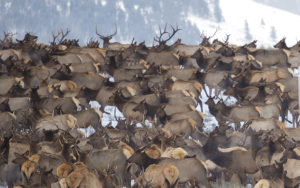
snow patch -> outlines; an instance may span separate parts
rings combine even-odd
[[[116,2],[116,7],[118,8],[124,12],[126,12],[126,9],[123,1],[120,1]]]
[[[105,0],[101,0],[101,4],[102,6],[106,6],[107,5],[107,1]]]
[[[10,2],[6,2],[4,6],[6,10],[10,9],[12,3]]]
[[[62,7],[61,6],[57,4],[56,6],[56,10],[59,12],[63,11],[62,10]]]
[[[187,21],[196,26],[200,31],[204,31],[208,33],[213,33],[217,29],[218,30],[214,38],[223,39],[228,34],[230,34],[229,42],[238,45],[243,45],[247,41],[245,37],[245,20],[247,20],[250,33],[253,39],[257,40],[258,47],[266,47],[264,48],[273,47],[274,43],[283,37],[287,37],[286,41],[288,45],[294,45],[298,38],[299,40],[299,35],[300,25],[295,24],[300,20],[300,16],[280,9],[275,8],[255,2],[252,0],[220,0],[220,7],[225,21],[218,23],[210,20],[204,19],[194,14],[190,13],[187,16]],[[276,35],[275,39],[271,37],[272,26],[275,28]]]

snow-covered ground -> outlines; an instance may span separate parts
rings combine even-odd
[[[258,47],[271,47],[282,38],[286,36],[286,41],[288,45],[294,45],[300,38],[299,32],[300,28],[300,24],[296,24],[300,21],[300,16],[286,11],[261,4],[251,0],[220,0],[220,5],[224,19],[224,22],[219,23],[198,17],[192,14],[188,14],[188,21],[197,26],[200,31],[209,36],[213,35],[213,34],[217,28],[217,32],[214,38],[225,39],[226,34],[230,34],[230,38],[229,42],[234,44],[241,45],[247,42],[245,35],[245,22],[248,21],[249,30],[252,40],[258,40]],[[271,37],[271,33],[272,27],[274,27],[276,39]]]

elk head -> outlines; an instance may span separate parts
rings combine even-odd
[[[175,29],[171,24],[172,34],[169,32],[167,32],[167,25],[165,25],[163,32],[159,26],[159,36],[155,36],[153,41],[158,43],[158,47],[163,48],[165,47],[167,42],[171,39],[172,39],[175,34],[182,29],[177,28],[179,27],[177,25]],[[169,36],[165,39],[163,39],[165,34]]]
[[[107,48],[110,42],[109,42],[112,38],[114,36],[117,34],[117,26],[114,33],[110,35],[105,35],[107,36],[99,34],[97,30],[97,26],[96,29],[96,34],[101,38],[99,39],[103,40],[103,48]]]
[[[287,38],[282,38],[284,39],[281,39],[278,43],[273,46],[274,48],[285,49],[289,49],[286,44],[285,39]]]

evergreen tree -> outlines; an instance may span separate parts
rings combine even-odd
[[[264,26],[265,26],[265,22],[263,18],[261,20],[261,25]]]
[[[222,15],[222,10],[221,12],[220,4],[219,0],[215,0],[214,7],[214,15],[217,22],[221,22],[225,20],[224,19]]]
[[[244,24],[245,30],[245,38],[247,41],[251,41],[252,39],[252,35],[250,33],[248,22],[246,19]]]
[[[277,36],[275,27],[273,25],[271,28],[270,36],[273,41],[276,41],[277,40]]]

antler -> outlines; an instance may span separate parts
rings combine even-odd
[[[55,32],[52,32],[53,42],[52,40],[51,44],[54,45],[56,44],[56,40],[61,33],[62,32],[58,32],[56,36],[54,33]]]
[[[58,40],[58,44],[61,44],[65,38],[70,32],[70,31],[68,28],[65,33],[62,29],[55,35],[52,31],[53,41],[51,43],[52,45],[56,45],[56,41],[61,34],[61,38]]]
[[[206,37],[206,36],[203,31],[200,33],[200,36],[202,39],[201,45],[206,46],[210,46],[210,44],[209,40],[214,37],[218,30],[218,29],[217,27],[215,31],[212,36]]]
[[[226,37],[224,41],[224,44],[228,44],[229,38],[230,38],[230,34],[226,34]]]
[[[110,39],[117,34],[117,25],[115,31],[113,34],[105,36],[98,33],[97,29],[97,25],[96,27],[96,33],[102,40],[106,38]]]
[[[4,32],[4,36],[3,39],[0,39],[0,46],[1,48],[5,48],[9,46],[9,44],[12,44],[13,40],[13,35],[14,37],[15,33],[9,32]]]
[[[176,24],[176,28],[174,28],[171,24],[170,26],[172,30],[172,34],[168,32],[167,31],[167,24],[166,24],[163,31],[161,29],[159,25],[159,29],[160,31],[159,36],[156,36],[154,37],[154,41],[159,43],[159,46],[164,45],[172,38],[173,38],[173,37],[177,32],[181,30],[181,28],[180,30]],[[163,37],[166,34],[168,34],[168,38],[164,40]]]
[[[16,33],[8,32],[4,32],[4,36],[3,40],[0,41],[5,41],[12,40],[12,38],[15,34]]]

